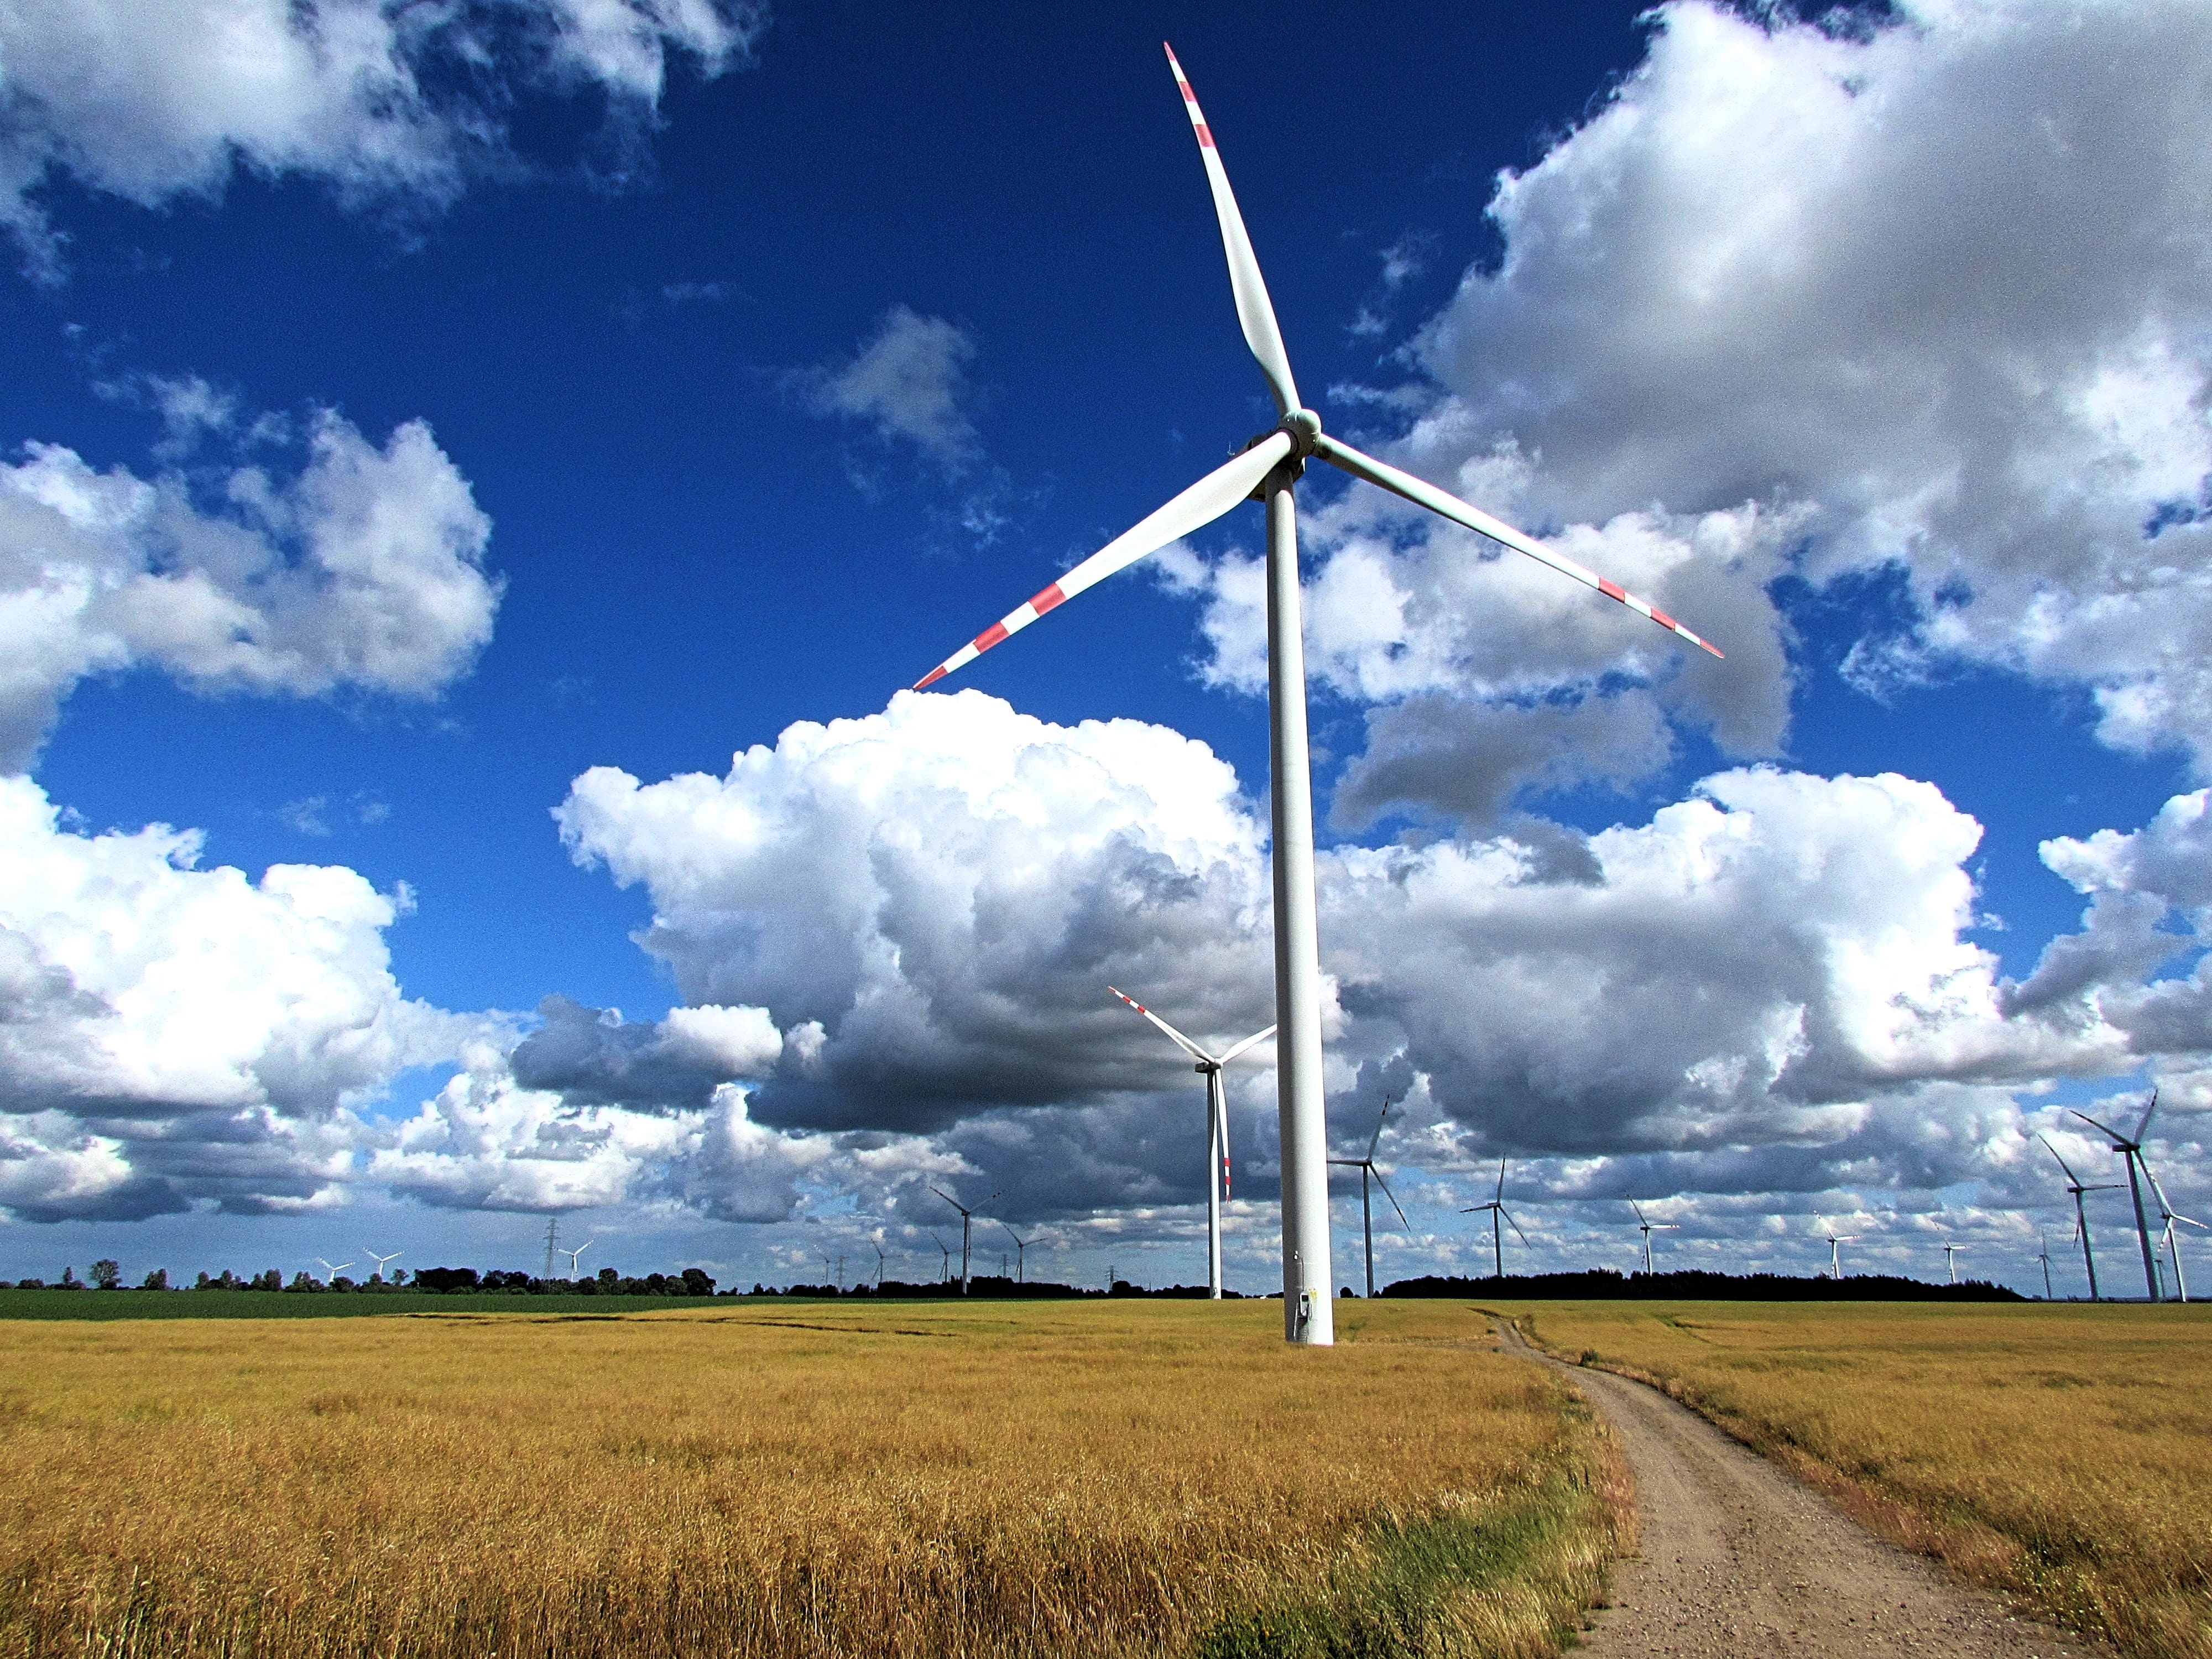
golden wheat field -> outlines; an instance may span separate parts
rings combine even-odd
[[[1942,1556],[1969,1577],[2016,1590],[2077,1627],[2103,1632],[2131,1654],[2212,1659],[2212,1308],[2192,1306],[1595,1304],[1531,1304],[1503,1310],[1553,1352],[1651,1376],[1741,1437],[1811,1476],[1892,1538]]]
[[[1015,1655],[1299,1652],[1548,1653],[1598,1583],[1624,1504],[1601,1437],[1554,1379],[1491,1352],[1482,1316],[1459,1304],[1393,1304],[1349,1311],[1334,1351],[1287,1348],[1274,1303],[1016,1306],[752,1304],[637,1316],[428,1316],[351,1321],[0,1322],[0,1651],[9,1655]]]

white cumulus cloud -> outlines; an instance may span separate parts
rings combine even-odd
[[[744,0],[464,0],[434,5],[366,0],[0,0],[0,213],[39,275],[58,275],[58,246],[41,197],[55,176],[152,208],[185,194],[220,197],[234,169],[323,179],[349,205],[379,201],[435,208],[457,197],[471,174],[505,156],[504,110],[528,87],[603,89],[616,122],[650,121],[662,95],[672,54],[682,54],[710,77],[744,60],[765,22],[765,9]]]
[[[21,463],[0,465],[0,769],[27,768],[72,685],[85,676],[145,665],[165,670],[197,691],[314,695],[348,686],[410,697],[434,696],[468,668],[491,634],[502,584],[481,568],[490,526],[463,477],[420,421],[399,426],[380,448],[340,416],[321,415],[310,434],[306,464],[289,477],[250,465],[228,471],[217,490],[197,489],[178,472],[142,478],[120,467],[99,472],[69,448],[33,443]]]

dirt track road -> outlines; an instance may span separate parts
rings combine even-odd
[[[1559,1364],[1535,1352],[1502,1320],[1498,1328],[1504,1347],[1559,1369],[1616,1431],[1638,1487],[1640,1553],[1615,1565],[1608,1607],[1597,1612],[1580,1651],[1607,1659],[1796,1659],[1909,1655],[1948,1659],[2111,1659],[2107,1650],[2012,1612],[1994,1597],[1960,1586],[1938,1565],[1882,1542],[1784,1473],[1653,1389],[1606,1372]]]

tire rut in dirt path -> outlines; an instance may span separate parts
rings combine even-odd
[[[1638,1554],[1615,1564],[1607,1596],[1577,1651],[1609,1659],[1872,1659],[1872,1656],[1930,1656],[1934,1659],[2111,1659],[2111,1650],[2045,1625],[1953,1579],[1936,1564],[1886,1544],[1780,1469],[1654,1389],[1603,1371],[1565,1365],[1530,1348],[1508,1321],[1496,1323],[1504,1349],[1558,1369],[1614,1430],[1635,1480],[1640,1533]]]

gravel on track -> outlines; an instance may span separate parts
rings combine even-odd
[[[1496,1322],[1505,1350],[1555,1367],[1613,1428],[1635,1480],[1640,1534],[1638,1553],[1615,1564],[1606,1607],[1597,1610],[1577,1651],[1606,1659],[1872,1659],[1872,1656],[1927,1656],[1930,1659],[2111,1659],[2112,1650],[2051,1626],[1949,1577],[1940,1565],[1879,1540],[1818,1494],[1656,1389],[1605,1371],[1564,1364],[1532,1349],[1508,1320]]]

